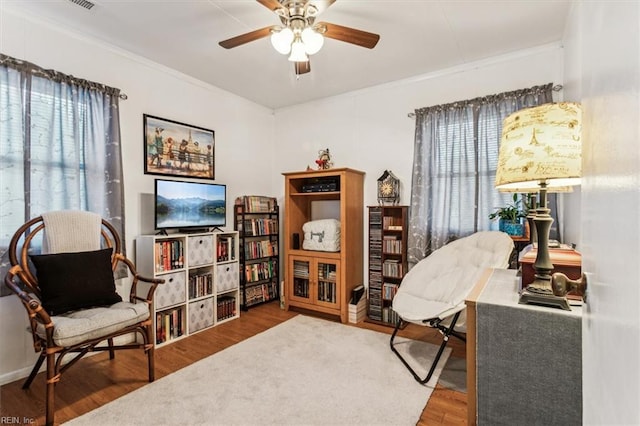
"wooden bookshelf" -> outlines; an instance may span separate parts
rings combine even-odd
[[[279,286],[280,278],[279,269],[280,265],[279,228],[279,209],[275,198],[259,196],[244,196],[237,199],[234,208],[234,228],[239,232],[240,250],[240,270],[241,306],[244,311],[252,306],[280,299],[280,291]]]
[[[285,305],[287,309],[295,307],[340,317],[341,323],[347,323],[349,316],[348,307],[352,289],[363,284],[363,194],[364,172],[347,168],[283,173],[285,177],[284,243],[285,269]],[[341,222],[340,252],[303,250],[303,225],[310,221],[320,219],[335,219]]]

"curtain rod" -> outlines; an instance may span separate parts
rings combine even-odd
[[[563,86],[559,84],[558,85],[554,85],[552,88],[552,90],[557,92],[563,89]],[[415,118],[415,113],[413,112],[411,112],[407,114],[408,119],[409,118]]]
[[[103,84],[79,78],[51,69],[45,69],[33,63],[6,55],[0,53],[0,65],[10,67],[22,73],[28,73],[54,81],[77,85],[81,87],[96,90],[111,95],[118,95],[119,99],[125,100],[129,98],[125,93],[121,93],[120,89],[111,87]]]

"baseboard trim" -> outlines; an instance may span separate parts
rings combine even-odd
[[[33,367],[33,363],[32,365],[7,373],[0,375],[0,386],[28,377]],[[114,343],[117,345],[123,345],[135,341],[135,333],[125,335],[114,338]],[[67,356],[62,363],[63,365],[74,359],[72,356]],[[45,372],[46,370],[46,363],[43,363],[43,366],[39,369],[38,373]],[[101,352],[90,352],[85,355],[85,357],[93,356]],[[34,363],[38,359],[34,359]]]
[[[28,376],[32,367],[28,367],[1,375],[0,376],[0,385],[4,385],[26,377]],[[41,371],[44,371],[44,368],[41,368]]]

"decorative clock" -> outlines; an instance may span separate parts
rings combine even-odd
[[[393,205],[399,204],[400,196],[400,181],[391,171],[385,170],[383,174],[377,180],[378,203],[382,205],[386,204]]]

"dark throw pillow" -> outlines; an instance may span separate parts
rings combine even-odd
[[[36,269],[38,282],[41,291],[42,305],[50,315],[59,315],[69,311],[99,306],[108,306],[123,300],[116,292],[113,272],[111,268],[111,261],[112,247],[100,250],[80,252],[39,255],[31,255],[30,257]]]

